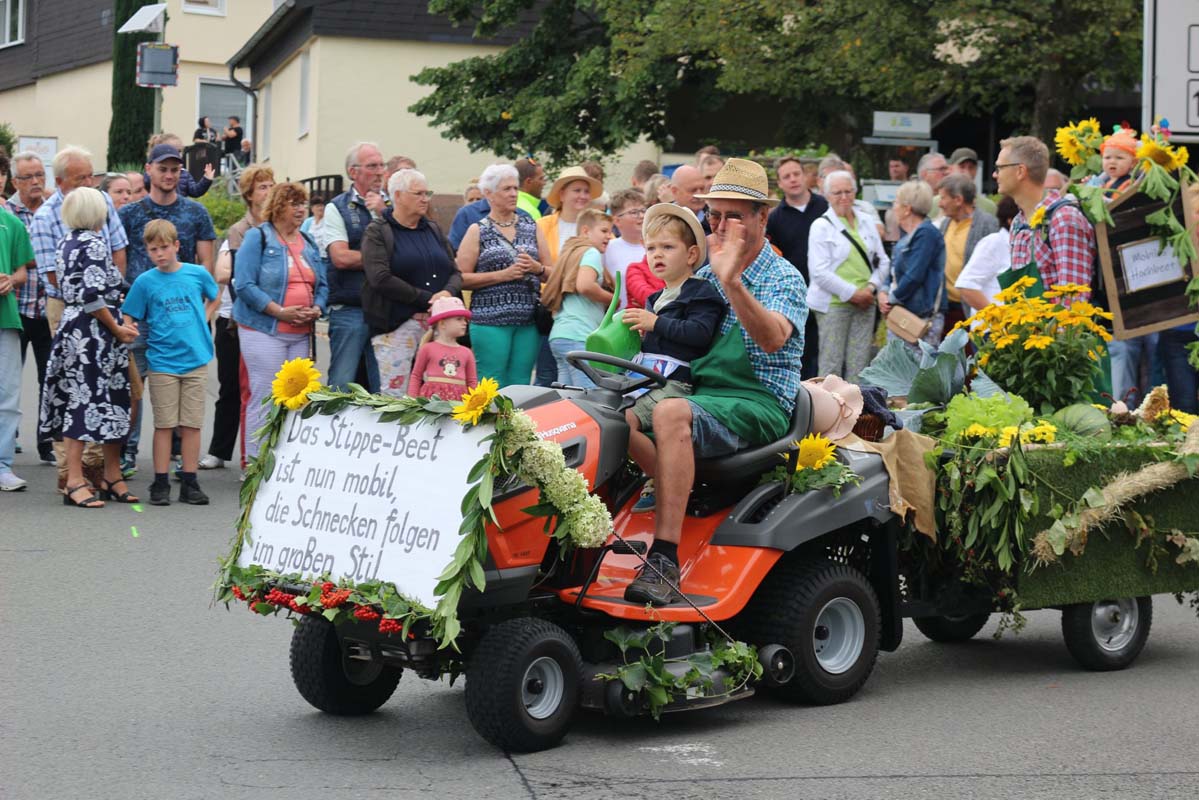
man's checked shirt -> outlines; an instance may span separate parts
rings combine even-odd
[[[1035,261],[1045,287],[1067,283],[1090,286],[1092,282],[1096,245],[1094,229],[1076,203],[1066,202],[1059,206],[1050,214],[1047,208],[1062,197],[1057,192],[1048,192],[1036,209],[1047,209],[1048,227],[1047,237],[1044,223],[1036,231],[1031,228],[1023,212],[1018,213],[1011,225],[1011,263],[1013,269],[1023,268],[1031,261]],[[1089,294],[1078,297],[1089,299]]]
[[[26,283],[19,288],[17,294],[18,312],[20,316],[31,319],[39,319],[45,317],[45,289],[36,269],[32,268],[27,270],[27,276]],[[24,225],[28,232],[31,228],[34,212],[21,202],[19,195],[14,195],[5,204],[5,208],[17,217]]]

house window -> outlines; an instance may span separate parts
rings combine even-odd
[[[25,0],[0,0],[0,47],[22,43],[24,39],[24,12]]]
[[[261,161],[269,161],[270,153],[271,125],[271,84],[266,84],[262,89],[260,94],[261,100],[261,135],[257,150]]]
[[[183,0],[182,5],[183,11],[187,13],[204,14],[218,16],[226,16],[226,0]]]
[[[300,54],[299,66],[300,70],[300,76],[298,133],[298,137],[304,137],[309,131],[309,118],[310,68],[310,53],[306,50]]]
[[[252,109],[248,95],[240,89],[227,81],[219,79],[200,79],[198,86],[197,111],[197,119],[206,116],[210,118],[212,126],[221,132],[226,128],[230,115],[240,118],[244,137],[253,140],[252,123],[249,116]]]

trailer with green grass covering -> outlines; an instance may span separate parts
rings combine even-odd
[[[1199,487],[1194,458],[1185,452],[1185,442],[1139,443],[1130,436],[1118,440],[1019,447],[996,453],[969,476],[959,476],[962,492],[952,490],[955,459],[942,453],[938,466],[939,528],[936,539],[905,531],[898,546],[900,615],[913,618],[918,629],[931,640],[948,643],[964,641],[979,633],[994,612],[1004,614],[997,633],[1022,627],[1025,612],[1046,608],[1061,611],[1063,639],[1070,653],[1085,669],[1112,670],[1130,666],[1145,645],[1151,628],[1154,595],[1171,595],[1180,602],[1190,593],[1192,607],[1199,609],[1199,540],[1195,518]],[[1001,569],[987,543],[1011,550],[1012,562]]]

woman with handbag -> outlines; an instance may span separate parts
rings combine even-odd
[[[456,265],[448,242],[437,225],[426,217],[432,193],[423,174],[414,169],[400,169],[390,177],[387,188],[393,204],[366,228],[361,247],[365,283],[362,290],[363,314],[371,329],[371,341],[380,376],[380,392],[400,397],[406,393],[415,358],[428,325],[430,307],[435,300],[460,295],[463,279]]]
[[[268,410],[261,402],[271,394],[272,381],[283,362],[299,358],[313,358],[312,339],[314,324],[328,306],[328,282],[316,242],[298,230],[307,212],[308,192],[300,183],[286,182],[272,187],[263,211],[264,223],[247,231],[236,256],[233,281],[236,292],[232,317],[239,327],[240,352],[245,365],[250,394],[245,417],[247,459],[257,456],[260,444],[252,434],[262,426]]]
[[[869,362],[875,326],[874,293],[885,282],[890,266],[875,219],[855,212],[856,181],[849,171],[838,170],[831,173],[824,179],[824,193],[830,208],[812,224],[808,246],[808,266],[811,279],[807,299],[810,308],[816,312],[819,335],[818,372],[821,376],[836,374],[853,383]]]
[[[479,378],[493,378],[501,386],[529,383],[538,354],[541,337],[534,319],[540,308],[539,300],[541,284],[549,276],[551,259],[544,235],[530,216],[516,213],[519,190],[517,170],[512,165],[496,164],[485,169],[479,180],[479,186],[490,206],[488,216],[468,229],[457,251],[457,265],[462,274],[463,288],[471,291],[471,339]]]
[[[902,235],[894,248],[889,287],[884,285],[878,295],[878,304],[887,321],[888,340],[900,340],[916,350],[921,339],[934,346],[939,344],[944,333],[945,315],[948,310],[948,297],[945,288],[945,272],[946,250],[943,236],[926,217],[933,207],[933,193],[928,184],[920,181],[911,181],[899,187],[893,207]]]

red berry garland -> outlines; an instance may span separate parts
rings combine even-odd
[[[403,625],[398,620],[390,619],[382,619],[379,624],[379,632],[385,634],[402,633],[403,629]]]
[[[354,617],[361,621],[372,621],[380,619],[381,614],[369,606],[360,605],[355,608],[353,613]]]

